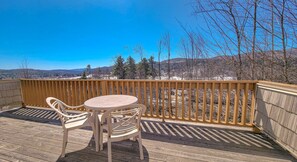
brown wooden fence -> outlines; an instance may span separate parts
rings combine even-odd
[[[145,104],[148,108],[144,116],[163,119],[167,119],[207,123],[242,126],[252,126],[252,122],[254,117],[255,93],[255,89],[257,81],[195,81],[151,80],[29,80],[21,80],[22,92],[25,105],[29,106],[48,107],[45,101],[46,97],[50,96],[58,98],[62,100],[67,104],[72,105],[79,105],[84,103],[88,99],[97,96],[113,94],[123,94],[132,95],[138,97],[139,103]]]

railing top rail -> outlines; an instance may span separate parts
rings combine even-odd
[[[0,83],[5,83],[14,82],[18,82],[20,80],[16,79],[13,79],[9,80],[0,80]]]
[[[20,79],[23,80],[34,80],[51,81],[86,81],[122,81],[133,82],[137,81],[144,82],[181,82],[204,83],[258,83],[258,81],[252,80],[225,80],[221,81],[213,80],[159,80],[141,79]]]
[[[284,93],[286,93],[297,96],[297,85],[293,85],[280,83],[265,81],[259,81],[259,83],[257,85],[261,88],[263,88],[279,92]]]
[[[259,81],[259,83],[264,84],[275,86],[285,88],[289,88],[296,89],[297,91],[297,85],[291,84],[287,84],[275,82],[267,81]]]

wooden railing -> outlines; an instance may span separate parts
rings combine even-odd
[[[25,105],[29,106],[48,107],[45,101],[45,97],[52,96],[58,98],[70,105],[77,105],[82,104],[88,99],[97,96],[113,94],[123,94],[132,95],[138,97],[139,103],[145,104],[148,108],[143,116],[163,119],[167,119],[207,123],[242,126],[253,126],[255,98],[255,89],[257,81],[197,81],[139,80],[21,80],[22,92]]]

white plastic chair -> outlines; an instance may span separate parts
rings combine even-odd
[[[111,146],[111,142],[115,142],[124,140],[132,138],[134,139],[137,138],[139,144],[140,158],[142,160],[144,159],[143,154],[142,142],[141,133],[141,128],[140,124],[141,118],[142,113],[146,111],[146,106],[141,104],[135,104],[131,105],[108,110],[101,115],[100,126],[100,143],[101,149],[102,151],[103,135],[103,130],[106,130],[108,135],[107,139],[108,149],[108,161],[111,162],[112,160]]]
[[[91,113],[89,112],[85,112],[80,114],[72,115],[71,115],[66,112],[66,108],[69,108],[74,109],[82,107],[84,105],[74,106],[70,106],[66,104],[60,100],[53,97],[48,97],[46,100],[47,104],[53,109],[54,109],[58,116],[62,124],[64,134],[63,138],[62,149],[61,157],[64,157],[65,155],[65,151],[68,139],[68,131],[71,130],[80,128],[88,126],[91,126],[93,131],[94,131],[95,126],[94,128],[93,120],[91,118]]]

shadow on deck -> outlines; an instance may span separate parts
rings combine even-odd
[[[191,123],[187,124],[182,124],[157,121],[143,118],[142,124],[143,136],[143,144],[145,159],[144,161],[297,161],[293,157],[274,142],[262,134],[256,134],[249,131],[203,126],[199,126]],[[104,150],[100,152],[95,152],[95,143],[90,129],[82,129],[69,132],[69,143],[66,149],[66,158],[59,158],[61,149],[62,131],[58,117],[53,111],[44,109],[26,108],[22,108],[16,110],[0,113],[1,140],[0,143],[0,160],[9,160],[14,159],[28,161],[42,160],[49,161],[107,161],[107,152],[106,145],[104,145]],[[138,143],[130,140],[112,144],[113,161],[139,161]]]

